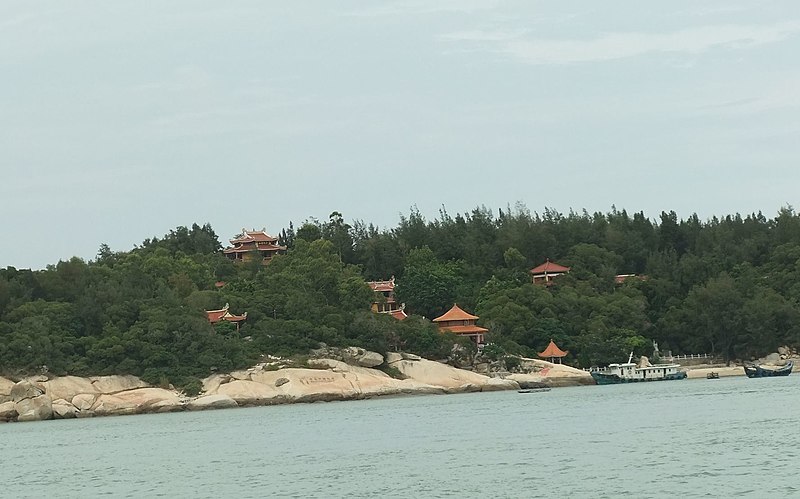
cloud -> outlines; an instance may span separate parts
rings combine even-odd
[[[382,5],[378,5],[350,12],[345,15],[356,17],[378,17],[404,15],[420,15],[435,14],[449,12],[463,12],[467,13],[484,10],[490,10],[498,6],[499,0],[440,0],[436,1],[422,0],[403,0]]]
[[[616,60],[654,53],[679,53],[696,55],[718,47],[745,48],[782,41],[800,33],[800,21],[788,21],[771,25],[730,25],[697,27],[666,33],[647,33],[641,32],[609,33],[595,38],[563,40],[553,39],[526,39],[522,33],[481,31],[458,32],[441,35],[440,39],[452,42],[474,43],[485,43],[491,45],[485,49],[502,52],[528,64],[567,64]]]

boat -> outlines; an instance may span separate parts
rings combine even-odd
[[[774,377],[781,376],[787,376],[792,372],[793,366],[793,362],[789,361],[786,365],[775,369],[765,368],[755,364],[744,364],[744,371],[748,378]]]
[[[592,377],[598,385],[616,384],[638,382],[661,381],[686,379],[687,375],[685,371],[680,370],[681,365],[675,364],[663,364],[649,365],[645,367],[638,367],[632,361],[633,354],[632,351],[627,363],[618,364],[614,363],[603,369],[597,369],[590,371]]]
[[[712,371],[707,374],[707,379],[719,379],[719,373]]]
[[[534,388],[522,389],[518,390],[518,393],[530,393],[547,392],[551,390],[551,388],[547,387],[542,387],[538,388]]]

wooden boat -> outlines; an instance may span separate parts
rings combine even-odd
[[[606,368],[589,371],[592,377],[598,385],[617,384],[624,383],[657,381],[686,379],[687,375],[685,371],[680,370],[681,365],[675,364],[664,364],[650,365],[646,367],[637,367],[635,363],[631,362],[633,354],[631,353],[627,363],[615,364],[611,364]]]
[[[719,379],[719,373],[715,372],[712,371],[707,374],[707,379]]]
[[[790,361],[784,366],[774,369],[765,368],[755,364],[744,364],[744,371],[748,378],[774,377],[781,376],[788,376],[792,371],[794,362]]]
[[[551,390],[551,388],[547,387],[539,387],[541,388],[536,388],[522,389],[518,390],[518,393],[530,393],[547,392]]]

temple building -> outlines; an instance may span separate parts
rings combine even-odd
[[[557,363],[562,364],[561,359],[566,356],[568,352],[562,350],[556,345],[552,339],[551,339],[546,349],[542,352],[538,353],[539,358],[548,359],[552,363]]]
[[[241,315],[236,315],[229,312],[229,304],[226,303],[222,309],[205,311],[208,320],[212,325],[224,321],[230,322],[235,324],[238,332],[241,321],[245,321],[247,316],[246,311]]]
[[[367,283],[376,295],[371,307],[372,311],[378,313],[386,313],[391,315],[397,319],[402,320],[408,316],[404,311],[404,304],[398,304],[394,295],[395,279],[393,276],[389,281],[369,281]]]
[[[456,335],[468,337],[480,347],[484,345],[484,336],[488,329],[476,325],[476,321],[479,317],[468,313],[463,310],[455,303],[451,309],[441,316],[434,319],[433,320],[438,326],[441,331],[447,331],[455,333]]]
[[[231,246],[223,250],[223,253],[230,259],[236,262],[248,262],[256,259],[260,259],[264,265],[269,262],[275,254],[285,251],[287,247],[278,245],[278,239],[266,233],[265,228],[260,231],[242,229],[242,233],[230,240]]]
[[[558,264],[547,259],[546,262],[530,270],[529,272],[532,276],[532,282],[535,284],[541,284],[547,286],[553,285],[553,279],[570,272],[570,267],[566,267]]]

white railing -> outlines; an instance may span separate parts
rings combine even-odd
[[[715,356],[705,353],[703,354],[689,354],[670,356],[666,357],[662,357],[662,360],[667,360],[671,361],[678,360],[705,359],[713,359]]]

